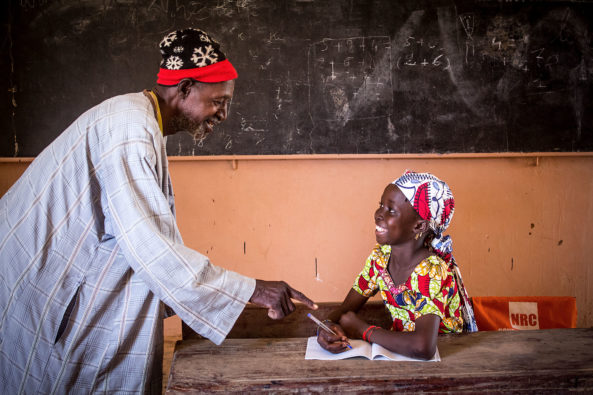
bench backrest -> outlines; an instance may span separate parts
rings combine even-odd
[[[281,320],[272,320],[267,315],[267,309],[251,305],[247,306],[237,320],[227,338],[277,338],[306,337],[315,335],[317,327],[315,323],[306,316],[310,312],[321,320],[325,319],[329,314],[339,306],[340,302],[327,302],[325,303],[318,303],[319,309],[314,311],[302,304],[296,304],[296,311]],[[392,322],[389,314],[381,301],[368,301],[358,314],[368,322],[386,328],[390,328]],[[189,326],[182,324],[183,339],[200,338]]]

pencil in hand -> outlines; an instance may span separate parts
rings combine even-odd
[[[338,336],[333,330],[324,323],[318,319],[313,315],[310,312],[306,315],[312,320],[322,329],[329,333],[335,335],[333,336]],[[346,344],[349,349],[352,349],[352,347],[347,341],[347,344]]]

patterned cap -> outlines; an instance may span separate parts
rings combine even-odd
[[[428,220],[429,226],[433,231],[435,236],[431,243],[435,251],[448,262],[451,258],[452,248],[452,242],[450,236],[443,237],[443,233],[450,223],[452,219],[454,211],[454,199],[451,190],[447,184],[430,173],[418,173],[411,171],[406,171],[402,176],[393,182],[402,192],[422,219]]]
[[[220,44],[204,31],[194,28],[177,30],[166,35],[159,44],[162,57],[157,83],[163,85],[175,85],[185,78],[191,78],[203,82],[220,82],[234,79],[238,76],[236,71],[220,48]]]

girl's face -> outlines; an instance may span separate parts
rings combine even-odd
[[[384,245],[397,245],[411,240],[415,237],[414,229],[419,217],[398,187],[390,183],[383,192],[379,206],[374,215],[376,227],[375,235],[378,243]]]

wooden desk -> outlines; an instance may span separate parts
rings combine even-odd
[[[199,339],[184,340],[177,343],[167,393],[230,392],[329,392],[364,391],[381,392],[404,391],[412,392],[425,391],[499,391],[544,392],[593,391],[593,329],[559,329],[532,331],[483,332],[457,335],[440,335],[438,345],[442,362],[403,362],[371,361],[363,359],[332,361],[304,360],[306,338],[227,339],[221,346],[216,346],[207,340]]]

